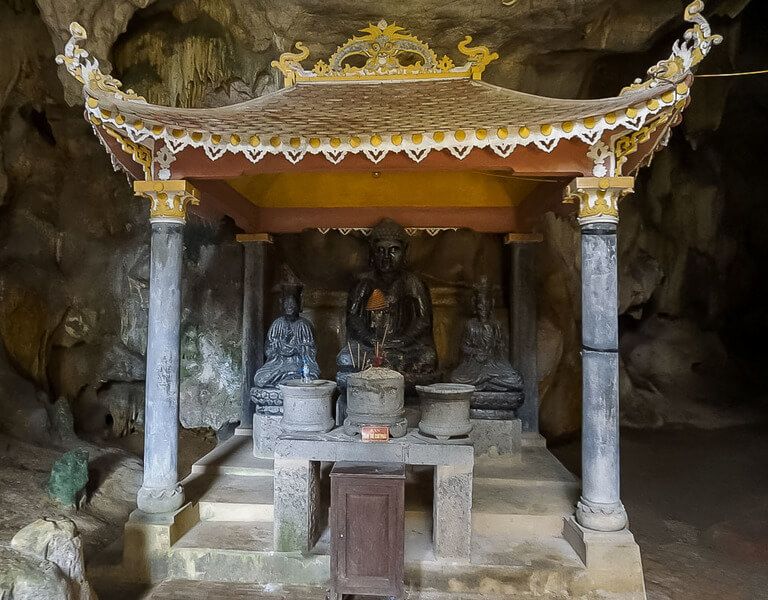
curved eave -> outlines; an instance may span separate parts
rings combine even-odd
[[[644,89],[616,97],[593,100],[564,100],[530,95],[470,80],[452,80],[390,84],[301,84],[239,104],[214,109],[175,109],[122,98],[85,85],[87,118],[96,126],[107,127],[139,145],[161,142],[175,155],[189,148],[202,150],[210,161],[216,161],[228,154],[240,155],[254,164],[269,156],[280,156],[294,165],[307,156],[318,155],[336,165],[349,155],[363,155],[369,162],[378,163],[391,154],[402,154],[418,164],[434,150],[446,150],[457,159],[465,159],[474,149],[486,149],[505,160],[518,148],[533,147],[549,155],[563,140],[578,140],[591,146],[608,133],[640,130],[646,122],[686,101],[690,92],[685,82]]]

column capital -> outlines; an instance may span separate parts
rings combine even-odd
[[[273,243],[273,239],[270,233],[249,233],[247,234],[237,234],[235,238],[237,242],[245,244],[252,243]]]
[[[634,191],[634,177],[626,176],[619,177],[577,177],[570,182],[564,191],[564,202],[569,203],[579,202],[578,221],[581,226],[596,223],[605,223],[614,224],[618,223],[618,203],[621,198]]]
[[[186,180],[136,180],[134,184],[134,192],[138,195],[142,195],[150,200],[150,222],[186,223],[188,205],[198,205],[200,201],[200,192]]]

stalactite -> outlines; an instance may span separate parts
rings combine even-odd
[[[232,63],[226,42],[220,38],[195,36],[186,38],[177,42],[169,41],[153,33],[145,33],[140,37],[131,39],[115,53],[115,64],[121,71],[131,74],[131,68],[148,64],[152,70],[152,74],[145,74],[146,81],[133,81],[131,76],[124,77],[133,86],[141,90],[150,102],[186,107],[200,106],[206,91],[216,88],[236,76],[231,69]]]

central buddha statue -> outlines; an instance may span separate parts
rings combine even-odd
[[[428,288],[418,276],[406,268],[408,237],[403,227],[391,219],[384,219],[373,229],[369,238],[371,270],[360,275],[349,293],[346,308],[346,341],[337,357],[337,380],[341,388],[346,388],[346,378],[349,373],[359,371],[371,364],[385,366],[401,373],[407,386],[432,382],[436,376],[437,358],[432,329],[432,305]]]

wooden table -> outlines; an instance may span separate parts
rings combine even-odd
[[[344,594],[385,596],[404,599],[404,498],[405,468],[404,464],[337,462],[331,473],[331,572],[329,600],[341,600]]]

